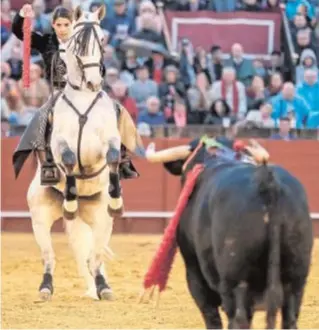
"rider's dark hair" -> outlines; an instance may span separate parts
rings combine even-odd
[[[68,19],[71,23],[73,19],[72,12],[68,9],[61,6],[58,7],[57,6],[53,13],[52,18],[52,22],[54,23],[57,19],[62,18]]]

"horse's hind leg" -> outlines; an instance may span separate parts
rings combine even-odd
[[[78,217],[71,221],[66,220],[65,223],[70,245],[74,253],[78,268],[79,274],[83,277],[85,281],[87,286],[87,290],[85,295],[90,297],[94,299],[98,299],[96,292],[96,288],[94,279],[92,275],[89,270],[89,260],[93,247],[93,235],[92,228],[88,224],[84,222]]]
[[[44,268],[43,278],[39,288],[40,296],[41,300],[49,300],[53,293],[53,275],[55,267],[55,256],[52,244],[51,234],[50,233],[52,225],[61,215],[61,206],[62,200],[57,198],[56,194],[52,193],[50,188],[41,186],[39,180],[35,179],[32,183],[29,190],[27,198],[32,220],[32,226],[35,239],[41,251]]]
[[[90,256],[89,267],[95,281],[97,297],[102,300],[112,300],[112,291],[108,281],[107,274],[104,268],[103,262],[106,255],[106,247],[108,247],[113,228],[113,218],[108,214],[107,209],[110,198],[107,191],[103,191],[95,201],[82,201],[81,208],[81,218],[92,226],[93,238],[93,248]]]

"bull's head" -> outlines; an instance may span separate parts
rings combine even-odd
[[[149,162],[156,163],[163,163],[167,171],[173,175],[180,176],[185,174],[197,164],[204,162],[207,155],[214,157],[215,155],[215,151],[226,146],[227,142],[219,143],[214,139],[204,136],[197,144],[197,146],[185,145],[170,148],[159,151],[155,151],[155,143],[150,143],[146,151],[146,157]],[[267,162],[269,158],[268,152],[254,140],[251,140],[249,146],[239,142],[232,143],[232,147],[238,152],[244,152],[251,156],[251,161],[258,165]],[[226,147],[230,147],[228,144]]]

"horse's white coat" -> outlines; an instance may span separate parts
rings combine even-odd
[[[105,274],[103,258],[106,253],[113,227],[113,219],[109,216],[107,208],[112,200],[108,194],[109,178],[109,171],[107,166],[98,176],[85,180],[76,180],[77,196],[89,196],[100,193],[95,199],[87,200],[80,199],[76,202],[65,203],[66,208],[72,212],[78,209],[77,216],[75,220],[64,220],[65,228],[69,238],[69,242],[74,252],[80,274],[84,277],[87,285],[87,295],[96,299],[96,291],[94,278],[97,273]],[[117,126],[117,120],[113,102],[105,92],[88,115],[88,119],[84,127],[81,144],[81,161],[85,169],[86,174],[97,172],[106,162],[106,155],[111,140],[116,148],[120,149],[121,141]],[[38,163],[37,171],[28,189],[27,199],[31,214],[33,230],[36,241],[40,248],[44,264],[44,271],[53,274],[55,265],[55,257],[50,232],[52,224],[62,216],[63,195],[53,191],[50,187],[40,186],[40,164]],[[78,116],[60,96],[54,107],[53,128],[51,139],[51,146],[54,159],[56,163],[61,164],[61,141],[65,141],[77,156],[77,147],[79,132],[79,123]],[[83,115],[96,97],[97,92],[92,92],[85,88],[79,92],[67,85],[64,92],[67,97]],[[71,50],[67,48],[66,61],[69,79],[75,84],[80,84],[80,73],[72,56]],[[86,79],[90,79],[92,83],[97,84],[101,81],[99,69],[93,67],[85,69]],[[82,14],[78,21],[100,21],[101,17],[100,12],[88,14]],[[65,178],[62,173],[61,182],[54,187],[63,193],[65,188]],[[101,55],[97,55],[95,51],[92,58],[84,58],[82,62],[99,60]],[[122,206],[122,198],[112,202],[118,208]],[[99,36],[103,34],[99,26],[95,26]],[[78,162],[74,168],[75,173],[79,172]],[[95,77],[97,72],[100,77]]]

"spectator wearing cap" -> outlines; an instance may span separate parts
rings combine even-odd
[[[293,117],[294,124],[296,128],[303,128],[311,109],[304,99],[298,95],[296,93],[294,84],[290,82],[286,82],[283,86],[281,93],[272,99],[273,111],[272,117],[277,123],[280,118],[289,116]]]
[[[311,69],[317,72],[317,75],[319,71],[318,69],[316,56],[313,50],[308,48],[304,50],[303,50],[300,57],[300,61],[298,66],[296,68],[296,84],[301,84],[304,80],[304,74],[305,70],[310,69]]]
[[[159,89],[159,97],[161,101],[162,106],[165,110],[166,116],[173,111],[175,97],[179,96],[185,99],[186,93],[183,83],[179,79],[179,73],[177,68],[173,65],[168,65],[164,71],[164,82],[160,84]]]
[[[106,26],[102,27],[108,30],[111,35],[111,40],[110,42],[113,47],[117,48],[123,40],[135,32],[135,21],[133,17],[128,13],[127,9],[127,5],[125,0],[114,0],[114,14],[108,18]]]
[[[129,95],[137,102],[137,106],[140,111],[145,110],[146,106],[146,100],[151,96],[158,96],[158,87],[155,81],[149,78],[149,71],[148,67],[144,64],[137,66],[136,75],[137,79],[133,82],[129,88]]]
[[[225,65],[228,66],[232,66],[236,71],[236,76],[238,80],[242,82],[245,86],[249,86],[253,77],[255,73],[251,60],[244,58],[244,51],[242,45],[238,43],[236,43],[232,45],[231,50],[231,55],[230,59],[226,61]]]
[[[298,95],[302,97],[306,101],[310,108],[311,113],[312,112],[319,112],[319,89],[318,74],[318,70],[312,69],[306,69],[304,72],[304,81],[298,85],[296,91]]]
[[[207,94],[208,107],[210,107],[213,102],[218,99],[222,99],[226,101],[231,110],[231,116],[241,119],[244,118],[247,110],[247,101],[246,96],[245,87],[242,82],[236,80],[236,75],[234,67],[224,67],[222,74],[222,79],[213,83]]]
[[[279,123],[279,132],[277,133],[272,134],[270,138],[276,140],[284,140],[286,141],[295,140],[295,138],[293,134],[291,132],[291,121],[289,117],[281,117]]]
[[[111,94],[113,98],[117,100],[123,107],[127,109],[131,116],[135,123],[137,121],[138,111],[135,100],[128,95],[128,89],[126,85],[120,80],[118,80],[111,86],[112,94]]]
[[[160,111],[160,100],[155,96],[149,96],[146,102],[146,109],[140,112],[137,119],[137,123],[139,124],[143,122],[143,123],[147,123],[148,125],[153,126],[164,125],[166,122],[164,115],[162,111]]]

